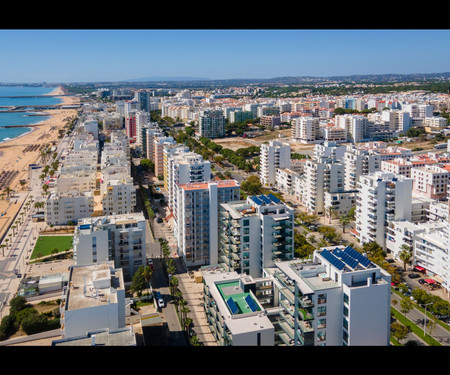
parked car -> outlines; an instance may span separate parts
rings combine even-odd
[[[159,223],[163,222],[162,218],[158,216],[156,219],[156,222]]]
[[[425,284],[425,282],[426,284],[425,279],[420,279],[417,281],[421,284]]]
[[[165,303],[159,291],[157,292],[156,293],[156,297],[157,303],[159,308],[161,308],[165,307]]]
[[[408,277],[411,279],[420,278],[420,275],[415,273],[411,273],[407,275],[409,276]]]

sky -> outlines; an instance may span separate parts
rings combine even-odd
[[[305,76],[326,77],[338,75],[375,74],[441,73],[450,71],[450,30],[420,29],[409,30],[369,29],[141,29],[26,29],[1,29],[0,34],[0,83],[55,83],[119,81],[152,77],[192,77],[210,79],[254,78],[258,79],[288,76]]]

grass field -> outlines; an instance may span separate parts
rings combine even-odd
[[[40,236],[37,240],[33,251],[30,259],[34,259],[39,257],[51,255],[54,248],[58,249],[58,253],[59,252],[67,250],[72,249],[72,242],[73,236],[69,235],[70,236],[64,236],[58,235],[56,236]]]

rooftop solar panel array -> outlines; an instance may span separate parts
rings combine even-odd
[[[365,268],[372,267],[371,261],[366,257],[354,249],[349,246],[347,246],[344,250],[337,248],[331,251],[325,250],[327,249],[322,250],[321,255],[335,267],[339,270],[342,270],[347,267],[352,270],[356,270],[358,268]]]
[[[229,307],[232,314],[237,314],[239,311],[239,309],[234,300],[230,297],[227,301],[227,303]]]
[[[249,307],[252,311],[253,312],[258,310],[258,307],[256,303],[250,295],[247,295],[245,298],[245,300],[247,303]]]

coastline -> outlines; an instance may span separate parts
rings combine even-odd
[[[3,238],[21,206],[21,202],[28,194],[26,185],[23,189],[19,181],[23,179],[28,182],[28,171],[29,165],[40,161],[40,150],[44,148],[48,145],[59,143],[58,130],[63,128],[68,119],[75,117],[77,114],[77,109],[73,108],[65,108],[44,111],[50,117],[30,127],[30,131],[8,140],[3,140],[0,144],[0,173],[10,172],[14,172],[14,176],[8,185],[14,192],[14,200],[19,199],[18,204],[11,204],[3,194],[0,198],[0,213],[4,214],[0,218],[0,240]],[[68,96],[63,96],[61,104],[66,105],[78,104],[80,100],[76,97]],[[65,94],[61,87],[58,87],[46,95],[51,95],[56,96]],[[0,189],[0,193],[4,193],[5,185]]]

